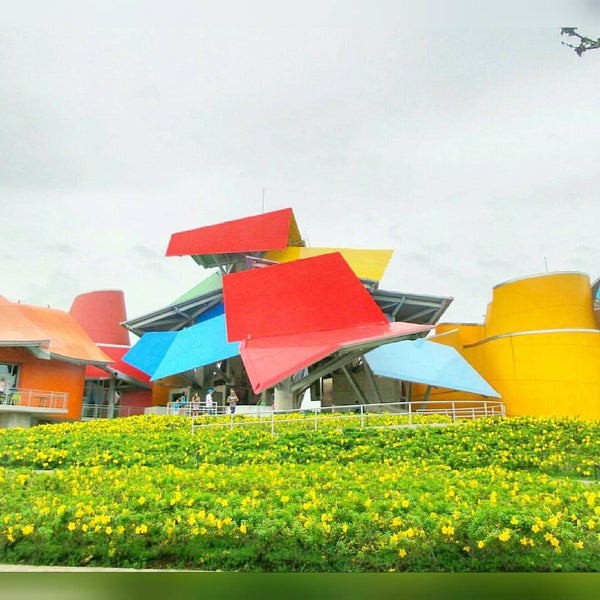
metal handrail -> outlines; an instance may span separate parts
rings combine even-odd
[[[65,392],[61,392],[42,390],[19,388],[10,388],[10,389],[0,393],[0,406],[5,408],[11,406],[28,407],[37,409],[42,408],[53,410],[67,410],[68,406],[68,398],[69,394]]]
[[[198,406],[194,405],[197,403],[191,402],[185,402],[184,406],[180,406],[178,402],[167,402],[167,415],[175,415],[193,417],[191,416],[212,415],[223,415],[227,413],[227,407],[217,405],[216,402],[210,410],[202,403]]]
[[[143,415],[145,410],[148,407],[140,406],[127,406],[104,404],[84,404],[82,406],[82,411],[81,416],[82,420],[105,419]]]
[[[256,415],[229,415],[229,419],[216,419],[197,424],[195,422],[198,415],[190,414],[183,416],[191,416],[193,433],[196,428],[209,427],[227,427],[263,425],[270,420],[271,433],[275,433],[276,426],[285,423],[298,422],[298,414],[311,421],[315,430],[327,420],[357,420],[360,428],[373,427],[386,427],[439,425],[483,418],[506,417],[504,402],[493,400],[472,400],[428,401],[424,407],[422,400],[411,402],[406,402],[331,406],[309,409],[269,410],[260,415],[260,406]],[[388,413],[407,417],[407,423],[383,425],[369,424],[368,415],[383,415]],[[417,416],[440,415],[440,421],[421,421]],[[286,418],[287,415],[294,418]]]

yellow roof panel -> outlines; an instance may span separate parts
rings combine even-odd
[[[393,250],[354,249],[342,248],[288,247],[284,250],[268,251],[264,257],[265,259],[285,263],[300,259],[312,257],[335,252],[339,252],[349,265],[357,277],[379,281],[381,280],[393,253]]]

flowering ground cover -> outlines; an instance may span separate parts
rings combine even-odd
[[[310,427],[310,417],[279,425],[274,435],[266,424],[230,428],[227,417],[211,419],[225,426],[192,428],[187,417],[151,416],[0,430],[0,562],[37,564],[180,568],[233,571],[383,572],[388,571],[600,571],[600,486],[597,481],[600,458],[600,423],[572,419],[492,419],[440,427],[359,428],[343,420],[315,430]]]

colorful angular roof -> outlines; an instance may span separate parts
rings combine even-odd
[[[1,297],[0,304],[0,338],[4,346],[25,346],[38,356],[57,359],[78,364],[91,364],[104,365],[113,360],[97,346],[77,321],[69,314],[61,310],[10,302]]]
[[[222,290],[215,275],[179,298],[173,305],[124,324],[142,338],[124,359],[158,379],[240,354],[255,392],[261,391],[318,362],[319,367],[308,374],[309,379],[325,368],[337,369],[356,357],[380,345],[426,335],[452,299],[383,292],[369,282],[379,282],[393,251],[323,248],[305,248],[290,208],[172,234],[166,256],[189,256],[206,268],[219,267]],[[212,310],[222,300],[225,315],[201,322]]]
[[[241,340],[240,353],[255,394],[270,387],[296,372],[333,354],[347,352],[358,347],[366,351],[374,346],[410,336],[421,335],[432,329],[432,325],[395,322],[391,324],[341,254],[337,252],[228,275],[222,279],[228,339]]]

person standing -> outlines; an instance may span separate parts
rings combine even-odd
[[[195,416],[199,414],[200,412],[200,397],[197,391],[196,391],[192,397],[191,402],[190,409],[191,407],[191,414]]]
[[[213,397],[214,390],[213,388],[209,388],[206,395],[205,400],[205,408],[207,413],[211,415],[215,415],[215,407]]]
[[[239,400],[236,393],[234,389],[231,389],[229,394],[227,398],[227,403],[229,406],[230,410],[230,414],[235,414],[237,404]]]
[[[187,400],[186,393],[184,392],[179,399],[179,403],[180,409],[179,414],[181,415],[185,415],[186,413],[186,406]]]

